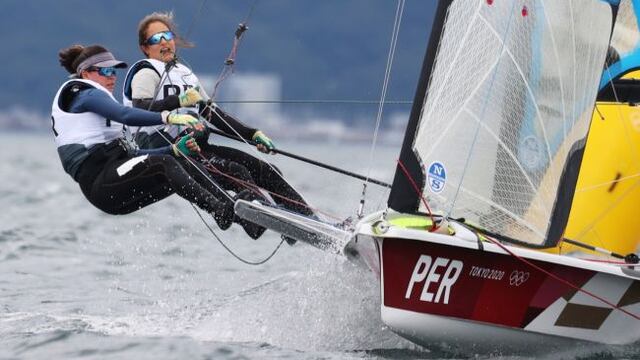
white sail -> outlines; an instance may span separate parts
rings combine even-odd
[[[585,138],[587,134],[612,29],[612,10],[609,3],[598,0],[545,0],[527,1],[455,0],[449,5],[412,146],[425,178],[422,191],[432,207],[452,217],[463,217],[489,231],[536,244],[547,242],[554,218],[567,218],[571,201],[561,197],[562,189],[574,187]],[[427,211],[422,203],[418,210]]]

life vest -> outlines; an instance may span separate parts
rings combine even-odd
[[[196,75],[185,65],[178,63],[174,66],[166,74],[166,63],[155,59],[142,59],[131,66],[126,75],[123,90],[123,105],[132,107],[132,90],[131,83],[136,73],[144,68],[151,68],[156,72],[162,81],[159,89],[154,100],[162,100],[168,96],[173,95],[180,95],[190,88],[199,86],[199,81]],[[160,125],[158,126],[139,127],[139,131],[152,135],[158,130],[163,130],[175,138],[182,130],[182,127],[173,125]],[[181,108],[181,112],[185,111],[196,111],[196,108]],[[138,130],[133,130],[134,133]]]
[[[104,92],[116,102],[111,92],[96,82],[84,79],[73,79],[62,84],[53,100],[51,118],[52,129],[60,158],[65,171],[75,178],[81,163],[89,154],[89,149],[95,145],[109,143],[123,137],[124,126],[120,123],[111,121],[103,116],[91,112],[79,113],[73,113],[69,112],[70,105],[77,92],[89,88],[94,88]]]

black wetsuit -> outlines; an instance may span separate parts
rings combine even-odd
[[[309,208],[300,194],[295,191],[282,177],[280,171],[273,165],[265,162],[245,152],[231,147],[219,146],[208,143],[208,136],[198,142],[204,154],[211,159],[212,164],[220,171],[240,180],[252,183],[274,194],[273,199],[280,205],[286,208],[305,215],[312,215],[313,211]],[[243,139],[250,140],[258,129],[248,127],[215,105],[202,106],[201,116],[217,128],[227,133],[235,136],[240,135]],[[142,109],[150,108],[155,111],[174,110],[179,103],[175,94],[167,97],[162,101],[155,102],[150,99],[133,99],[133,105]],[[225,189],[237,192],[244,187],[226,176],[214,172],[212,174],[217,182],[221,184]],[[167,141],[159,134],[154,134],[151,143],[161,147]],[[165,132],[163,136],[169,136]]]
[[[220,227],[228,227],[233,215],[232,208],[233,202],[218,188],[205,169],[200,164],[196,167],[186,163],[186,159],[173,157],[170,146],[155,149],[134,151],[126,149],[122,140],[114,140],[107,144],[97,144],[88,149],[88,155],[82,162],[76,174],[71,174],[79,184],[84,195],[94,206],[109,214],[127,214],[165,198],[175,193],[193,203],[202,209],[215,215],[217,221],[226,216],[231,219],[221,219],[225,225]],[[63,110],[72,113],[81,113],[90,112],[101,115],[110,120],[133,126],[162,124],[160,114],[143,111],[123,106],[114,101],[101,91],[94,89],[85,89],[80,91],[76,89],[76,93],[69,97],[68,108]],[[117,170],[120,166],[136,157],[147,155],[146,159],[137,163],[126,173],[119,175]]]

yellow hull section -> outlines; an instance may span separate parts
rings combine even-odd
[[[565,237],[625,255],[637,251],[640,241],[640,107],[626,104],[597,102],[593,117],[567,228],[565,233]],[[567,244],[563,244],[548,252],[563,253],[586,250]]]

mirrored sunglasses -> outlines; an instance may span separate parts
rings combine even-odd
[[[148,45],[155,45],[160,43],[163,38],[167,42],[173,39],[174,39],[174,33],[171,31],[163,31],[154,34],[147,39],[145,43]]]
[[[115,76],[116,74],[116,68],[112,67],[93,67],[88,70],[90,71],[97,71],[101,76],[108,77]]]

